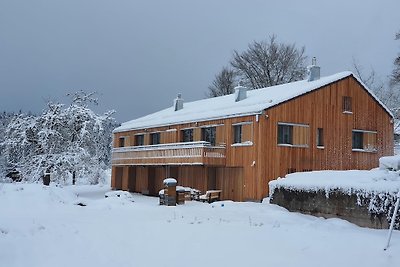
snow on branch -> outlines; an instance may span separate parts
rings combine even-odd
[[[90,104],[98,105],[98,98],[93,97],[98,94],[96,91],[90,92],[88,93],[83,90],[80,90],[80,91],[72,93],[68,93],[65,95],[71,97],[72,101],[72,105],[73,104],[80,106],[87,107],[89,103]]]

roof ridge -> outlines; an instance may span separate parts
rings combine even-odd
[[[149,128],[166,126],[199,121],[204,121],[257,114],[267,109],[330,84],[350,76],[353,76],[380,105],[393,117],[390,111],[373,93],[369,88],[350,71],[344,71],[312,81],[303,80],[257,89],[249,90],[246,98],[240,101],[234,102],[234,94],[227,95],[205,99],[202,99],[184,103],[184,108],[175,112],[172,106],[145,116],[126,122],[114,130],[114,132],[122,132],[137,129]]]

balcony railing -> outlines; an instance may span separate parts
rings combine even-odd
[[[176,143],[140,146],[122,147],[113,149],[112,158],[112,164],[115,165],[208,165],[221,166],[225,165],[225,147],[217,146],[211,146],[209,142],[200,141],[198,142],[194,142]]]

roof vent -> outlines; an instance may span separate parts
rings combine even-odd
[[[237,102],[243,100],[247,98],[247,88],[241,85],[241,82],[239,82],[239,85],[234,88],[235,92],[235,102]]]
[[[316,57],[313,57],[312,60],[312,65],[308,66],[307,69],[308,79],[307,79],[310,83],[310,81],[314,81],[320,79],[320,67],[316,65]]]
[[[176,99],[174,99],[174,111],[177,111],[183,109],[183,103],[185,101],[181,98],[181,94],[179,92]]]

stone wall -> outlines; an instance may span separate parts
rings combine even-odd
[[[331,218],[340,218],[360,226],[365,227],[381,229],[385,229],[389,228],[389,223],[387,219],[387,212],[384,211],[373,213],[369,211],[369,200],[365,197],[354,194],[346,194],[337,190],[331,191],[328,193],[322,190],[318,191],[312,191],[308,192],[302,191],[297,191],[280,187],[281,188],[275,188],[271,197],[270,203],[279,205],[291,211],[304,213],[320,217]]]

